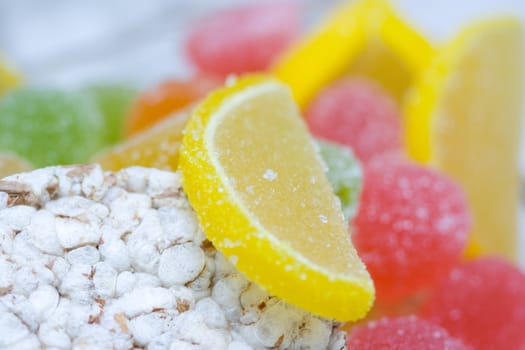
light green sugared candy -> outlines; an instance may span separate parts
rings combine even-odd
[[[321,156],[327,166],[327,175],[336,195],[338,196],[341,202],[344,215],[347,220],[352,220],[357,211],[359,198],[362,188],[362,172],[360,164],[349,148],[345,147],[323,140],[317,140]]]
[[[123,137],[123,132],[126,121],[129,116],[132,105],[138,95],[138,91],[132,87],[120,84],[102,84],[100,85],[94,85],[84,89],[85,92],[92,96],[96,103],[105,120],[106,125],[104,135],[106,145],[112,145],[118,143]]]
[[[87,162],[91,155],[100,150],[104,143],[104,119],[93,99],[87,94],[48,89],[26,88],[13,91],[0,98],[0,152],[13,152],[27,159],[36,167]]]

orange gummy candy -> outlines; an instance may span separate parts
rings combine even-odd
[[[136,102],[126,128],[125,136],[130,137],[151,127],[159,121],[167,117],[175,112],[185,108],[194,102],[203,97],[214,89],[222,85],[222,79],[207,75],[200,75],[186,81],[178,80],[172,80],[164,82],[150,90],[143,93]]]

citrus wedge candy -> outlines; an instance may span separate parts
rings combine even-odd
[[[520,140],[523,69],[524,63],[522,29],[518,21],[510,18],[502,18],[476,24],[467,29],[440,51],[414,87],[405,105],[406,123],[406,137],[409,153],[416,160],[427,163],[449,175],[461,184],[467,195],[474,219],[472,239],[482,252],[505,255],[510,258],[516,258],[517,238],[517,212],[519,197],[518,158]]]
[[[402,101],[407,90],[415,77],[428,62],[434,53],[429,43],[400,18],[385,0],[361,0],[359,1],[345,1],[338,7],[310,34],[289,48],[274,64],[273,69],[278,78],[291,86],[295,99],[302,108],[323,88],[341,76],[350,75],[372,78],[381,84],[398,102]]]
[[[320,316],[341,321],[355,320],[364,316],[371,306],[374,298],[373,283],[351,242],[339,202],[330,186],[315,146],[300,115],[287,86],[271,78],[256,75],[242,78],[228,86],[209,95],[194,111],[186,127],[181,149],[180,166],[183,176],[183,186],[206,234],[216,247],[230,259],[241,272],[270,292],[292,304]]]
[[[20,85],[22,80],[21,76],[4,60],[0,54],[0,95],[4,94],[7,91]]]
[[[116,171],[128,167],[136,165],[174,171],[177,169],[179,160],[179,150],[182,139],[182,132],[189,116],[189,108],[178,112],[159,122],[152,127],[113,147],[107,149],[96,155],[92,159],[93,162],[99,163],[104,170]]]
[[[7,176],[21,172],[29,171],[33,168],[29,162],[22,158],[12,153],[8,152],[0,152],[0,179]]]

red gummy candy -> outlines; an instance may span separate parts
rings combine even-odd
[[[446,280],[439,287],[423,307],[422,316],[441,325],[452,334],[478,350],[525,350],[525,274],[516,267],[500,258],[487,257],[467,262],[453,269]]]
[[[401,121],[400,113],[392,99],[378,86],[372,82],[364,79],[346,79],[337,82],[322,91],[312,102],[306,111],[307,124],[314,135],[352,148],[357,157],[363,162],[367,162],[374,157],[385,152],[401,149],[402,142]]]
[[[430,169],[411,163],[386,158],[379,162],[372,162],[365,168],[363,189],[358,212],[352,227],[352,238],[375,283],[378,301],[387,304],[413,294],[436,283],[439,279],[444,278],[453,266],[458,262],[465,247],[471,220],[463,192],[456,184],[444,176]]]
[[[187,38],[186,47],[188,55],[195,65],[203,72],[222,75],[233,73],[237,74],[264,70],[268,68],[275,57],[285,49],[299,33],[299,11],[296,1],[273,1],[264,3],[258,3],[225,11],[200,20],[194,27]]]
[[[461,340],[454,338],[444,329],[439,326],[427,321],[418,318],[414,316],[409,317],[391,318],[384,318],[377,321],[370,321],[365,325],[354,328],[348,338],[347,342],[349,350],[456,350],[470,350]]]

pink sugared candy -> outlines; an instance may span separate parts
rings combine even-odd
[[[299,32],[299,10],[297,2],[286,0],[257,3],[224,11],[199,20],[188,35],[186,43],[186,50],[191,60],[200,71],[210,74],[226,75],[232,73],[240,73],[258,71],[267,69],[275,57],[292,42]]]
[[[364,261],[375,283],[378,302],[387,304],[418,292],[435,284],[439,279],[444,278],[450,269],[458,262],[465,247],[471,220],[463,192],[456,184],[444,176],[430,169],[398,159],[390,160],[386,157],[380,161],[373,161],[365,168],[363,189],[360,200],[358,213],[352,224],[352,238],[357,250]]]
[[[364,79],[345,79],[337,82],[325,89],[311,102],[306,111],[306,117],[307,123],[312,133],[317,136],[352,148],[358,159],[365,163],[374,157],[386,152],[393,151],[401,149],[402,142],[401,121],[401,115],[393,100],[378,86],[372,82]]]
[[[488,257],[466,262],[452,270],[446,280],[441,284],[423,307],[421,315],[426,318],[444,327],[452,334],[478,350],[525,350],[525,274],[516,267],[500,258]]]
[[[461,340],[454,338],[444,329],[437,325],[414,316],[394,318],[385,318],[375,321],[371,321],[364,325],[354,328],[348,338],[347,342],[349,350],[471,350]]]

